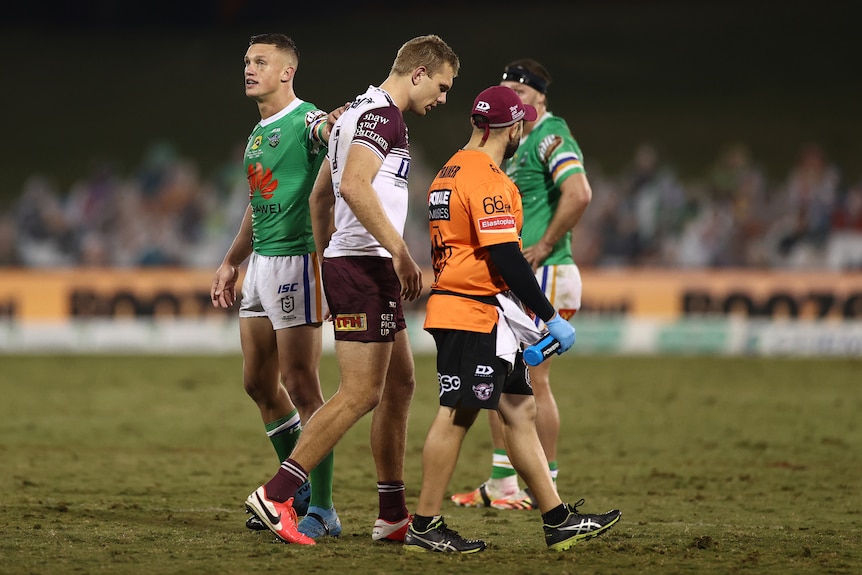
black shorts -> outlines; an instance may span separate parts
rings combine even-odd
[[[366,342],[393,342],[397,332],[406,328],[400,293],[400,282],[394,270],[391,258],[372,256],[346,256],[324,259],[322,265],[322,283],[334,325],[335,340]]]
[[[502,393],[525,395],[533,395],[528,371],[520,353],[516,356],[514,366],[496,356],[496,328],[489,334],[457,330],[433,329],[429,331],[435,339],[437,350],[437,373],[439,389],[439,401],[441,406],[487,409],[496,409]]]

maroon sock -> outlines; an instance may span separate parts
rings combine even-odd
[[[277,473],[269,482],[264,485],[267,497],[272,500],[279,502],[283,502],[292,497],[301,485],[306,482],[308,478],[308,474],[302,466],[292,459],[288,458],[281,465]]]
[[[392,482],[377,482],[379,501],[379,518],[383,519],[390,522],[397,522],[409,516],[405,499],[405,489],[403,481],[394,481]]]

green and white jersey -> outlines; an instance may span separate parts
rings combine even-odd
[[[319,139],[319,128],[328,115],[310,103],[296,99],[282,111],[258,123],[250,135],[245,151],[244,162],[249,184],[249,197],[252,210],[253,248],[256,253],[266,256],[292,256],[315,252],[308,201],[312,186],[325,155],[324,145]]]
[[[557,207],[561,195],[560,186],[564,180],[574,174],[584,172],[582,153],[564,120],[546,112],[537,122],[530,133],[522,140],[516,153],[506,164],[506,174],[517,184],[522,197],[524,221],[522,231],[522,243],[525,248],[536,244],[541,238],[548,226]],[[557,243],[543,265],[572,264],[571,232],[567,232]]]

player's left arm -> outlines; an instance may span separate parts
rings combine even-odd
[[[331,165],[328,156],[322,163],[312,188],[309,198],[309,205],[314,241],[319,260],[323,262],[323,252],[328,245],[331,237],[335,230],[333,210],[335,199],[332,182]]]
[[[585,173],[582,171],[569,175],[559,186],[561,194],[556,210],[549,224],[542,237],[536,244],[524,249],[523,253],[525,258],[530,264],[534,272],[551,253],[555,244],[580,221],[592,198],[592,191]]]
[[[409,302],[419,297],[422,286],[422,271],[411,256],[406,242],[387,215],[372,182],[384,162],[376,152],[364,144],[357,144],[355,140],[350,146],[344,166],[339,192],[361,225],[391,254],[396,274],[401,284],[401,297]]]

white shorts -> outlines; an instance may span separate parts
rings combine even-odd
[[[578,267],[574,264],[567,264],[563,265],[552,265],[539,267],[536,272],[536,280],[550,302],[563,319],[569,320],[581,306],[582,282]],[[543,328],[543,323],[537,316],[536,320],[538,327]]]
[[[298,256],[263,256],[252,252],[242,287],[242,298],[239,313],[240,318],[268,317],[275,330],[301,325],[321,323],[328,310],[322,287],[320,267],[316,253]]]

